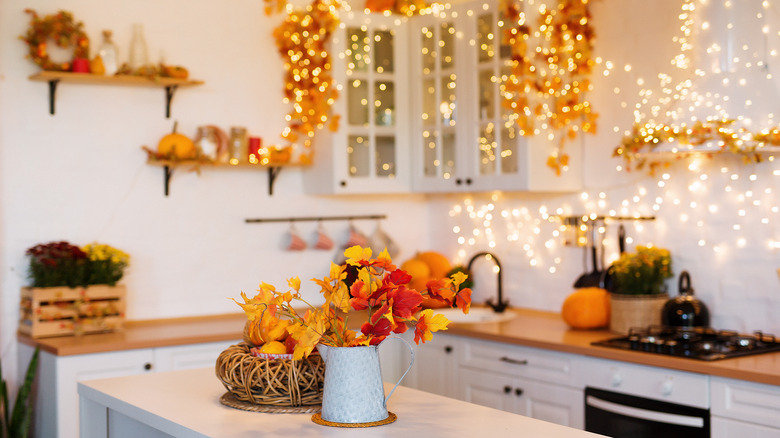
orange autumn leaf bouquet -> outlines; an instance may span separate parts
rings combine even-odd
[[[408,288],[411,276],[394,265],[386,250],[373,259],[371,249],[354,246],[344,251],[348,261],[343,265],[331,264],[330,274],[322,279],[312,279],[321,289],[325,302],[320,306],[311,305],[300,294],[301,281],[297,276],[288,280],[289,290],[283,292],[268,284],[262,282],[255,297],[249,298],[242,292],[243,304],[236,301],[244,310],[248,319],[247,325],[248,337],[254,345],[283,340],[292,347],[293,359],[298,360],[308,356],[318,343],[338,347],[377,345],[393,333],[404,333],[413,325],[415,343],[430,341],[433,331],[446,330],[449,320],[431,309],[422,309],[422,302],[428,298],[438,298],[468,313],[471,301],[471,290],[467,288],[459,289],[468,276],[459,271],[449,278],[430,280],[423,292]],[[365,311],[367,319],[357,332],[348,328],[350,315]],[[297,310],[295,304],[306,310]]]

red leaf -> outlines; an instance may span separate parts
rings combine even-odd
[[[412,277],[407,272],[400,269],[396,269],[390,273],[386,276],[385,280],[393,284],[398,285],[407,284],[411,281]]]
[[[406,319],[411,319],[414,313],[419,310],[420,304],[424,301],[424,297],[417,291],[402,285],[388,293],[388,298],[392,304],[392,311],[394,316]]]

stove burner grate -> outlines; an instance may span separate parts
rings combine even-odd
[[[780,344],[774,335],[757,331],[752,334],[741,334],[735,331],[727,330],[717,330],[707,327],[684,328],[661,326],[651,326],[643,328],[632,328],[627,336],[613,338],[601,341],[593,342],[592,345],[603,346],[627,350],[631,350],[710,361],[763,353],[780,351]]]

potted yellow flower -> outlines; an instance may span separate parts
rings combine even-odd
[[[668,299],[668,295],[665,280],[673,276],[671,264],[671,256],[669,250],[650,246],[637,246],[635,253],[624,253],[610,268],[610,273],[614,279],[614,288],[610,295],[611,306],[610,319],[610,329],[615,332],[626,333],[633,327],[645,328],[651,325],[661,325],[661,309]]]
[[[342,265],[332,264],[329,275],[325,278],[311,280],[319,286],[325,302],[318,306],[308,303],[300,294],[301,282],[297,277],[288,280],[289,291],[280,291],[270,284],[262,283],[257,295],[251,299],[242,293],[243,303],[238,303],[244,310],[248,318],[247,338],[257,340],[278,339],[280,326],[293,341],[287,343],[293,345],[291,360],[298,361],[317,354],[315,346],[326,363],[321,414],[315,416],[315,421],[323,424],[358,423],[385,424],[394,420],[394,414],[388,413],[381,379],[376,347],[382,342],[394,333],[399,334],[413,328],[415,343],[430,341],[433,331],[446,330],[449,320],[431,309],[422,309],[423,300],[437,298],[468,313],[471,301],[471,289],[459,287],[468,277],[459,271],[450,278],[429,281],[424,292],[409,288],[411,276],[394,265],[386,250],[373,259],[371,249],[354,246],[345,250],[346,263]],[[358,331],[350,318],[360,318]]]

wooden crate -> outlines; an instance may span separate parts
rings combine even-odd
[[[114,331],[121,328],[124,322],[126,305],[126,286],[91,285],[93,286],[72,288],[64,287],[32,288],[26,287],[21,289],[20,316],[19,331],[34,338]]]

